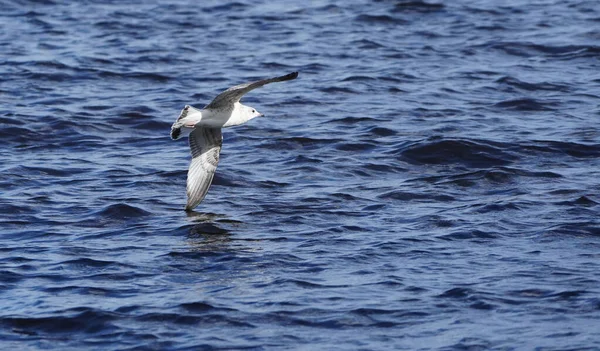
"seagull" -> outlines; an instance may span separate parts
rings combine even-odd
[[[254,118],[264,116],[255,109],[240,103],[242,96],[254,89],[271,83],[292,80],[297,78],[299,72],[294,72],[286,75],[260,80],[231,87],[215,97],[207,106],[200,110],[188,105],[184,107],[176,121],[172,124],[170,136],[174,141],[183,135],[188,135],[192,158],[187,177],[187,202],[185,210],[190,211],[200,204],[206,195],[211,184],[218,164],[222,143],[222,134],[221,129],[242,124]]]

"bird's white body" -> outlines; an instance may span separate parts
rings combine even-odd
[[[251,107],[250,107],[237,102],[233,105],[233,109],[227,110],[205,109],[199,110],[191,106],[185,106],[188,110],[186,116],[177,121],[177,126],[181,127],[182,136],[187,136],[197,127],[223,128],[240,125],[254,118],[264,116]]]
[[[185,210],[190,211],[203,200],[211,183],[218,164],[222,141],[221,129],[242,124],[262,115],[252,107],[241,104],[239,100],[247,92],[270,83],[295,79],[298,75],[297,71],[287,75],[257,81],[232,87],[220,94],[209,104],[204,108],[200,110],[188,105],[186,105],[171,128],[171,139],[177,139],[183,135],[189,135],[189,143],[192,156],[192,161],[188,170],[187,189],[188,201]]]

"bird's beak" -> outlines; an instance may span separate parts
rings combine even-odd
[[[260,117],[264,117],[265,115],[261,113],[259,116]]]

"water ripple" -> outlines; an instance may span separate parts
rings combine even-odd
[[[483,2],[397,1],[347,2],[188,1],[138,2],[94,1],[64,3],[52,0],[1,1],[0,67],[0,165],[0,336],[6,349],[104,350],[291,349],[439,350],[510,349],[596,349],[600,341],[595,322],[600,316],[599,284],[600,132],[598,125],[598,6],[592,1]],[[299,70],[296,81],[266,86],[245,96],[243,101],[267,116],[225,131],[220,163],[208,196],[195,212],[183,212],[189,151],[186,141],[170,141],[168,128],[186,103],[200,108],[219,92],[235,84]]]

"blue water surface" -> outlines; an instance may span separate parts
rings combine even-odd
[[[551,0],[523,1],[428,0],[406,1],[226,1],[152,0],[116,1],[0,0],[0,348],[31,350],[600,350],[600,5],[597,1]],[[190,157],[186,140],[170,141],[170,126],[186,103],[200,108],[228,86],[299,70],[298,80],[269,85],[249,93],[243,100],[267,116],[225,131],[220,166],[207,197],[194,213],[185,213],[185,183]]]

